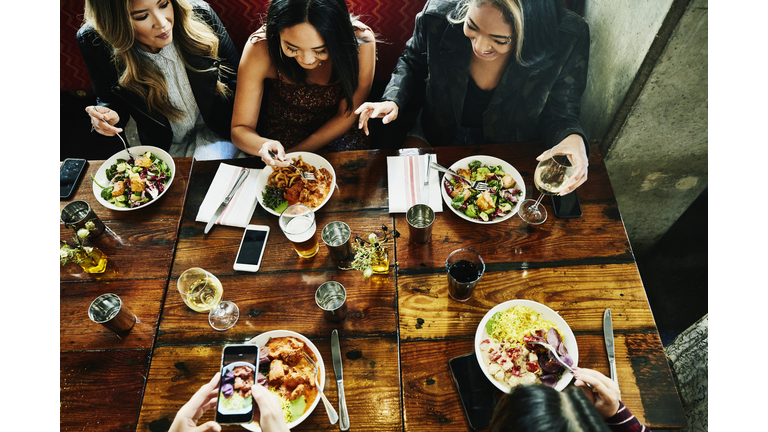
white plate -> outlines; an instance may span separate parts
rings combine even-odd
[[[336,175],[334,170],[330,163],[323,157],[313,153],[305,152],[294,152],[286,154],[286,161],[301,156],[303,161],[313,166],[317,169],[325,168],[332,174],[332,180],[329,193],[321,203],[321,204],[312,210],[316,211],[323,207],[331,197],[336,186]],[[262,171],[256,184],[257,192],[257,198],[260,205],[268,212],[276,216],[280,216],[280,214],[271,209],[263,205],[263,193],[266,187],[269,176],[275,171],[271,166],[267,166]]]
[[[451,205],[452,199],[446,190],[444,183],[441,183],[441,193],[446,204],[455,214],[464,219],[474,223],[483,224],[492,224],[501,222],[510,218],[519,211],[520,202],[525,199],[526,194],[525,185],[522,177],[516,169],[508,163],[498,158],[492,156],[478,155],[474,155],[459,160],[448,168],[455,172],[460,168],[467,169],[470,163],[477,160],[488,166],[501,166],[506,174],[511,174],[516,183],[515,188],[519,189],[523,192],[518,201],[511,211],[502,217],[498,217],[490,221],[477,220],[466,216],[463,212],[456,209]],[[447,182],[445,173],[442,182]]]
[[[238,361],[229,364],[224,367],[221,375],[225,376],[235,368],[239,366],[249,366],[252,370],[257,371],[258,369],[256,366],[250,363],[242,361]],[[249,405],[248,407],[242,408],[238,410],[230,410],[223,407],[218,407],[221,412],[228,415],[248,413],[251,409]],[[257,386],[258,384],[253,383]],[[252,400],[253,403],[253,397]]]
[[[540,313],[543,319],[550,321],[558,327],[569,356],[573,359],[573,366],[578,366],[578,349],[574,334],[563,318],[552,309],[542,304],[529,300],[517,299],[502,303],[491,309],[482,319],[477,329],[475,337],[475,350],[476,358],[488,380],[492,383],[500,390],[506,393],[510,392],[512,388],[494,379],[487,371],[487,367],[484,363],[480,349],[480,344],[484,337],[484,332],[486,324],[495,313],[505,311],[515,306],[526,306]],[[566,370],[563,375],[554,388],[558,391],[562,391],[569,384],[573,377],[570,371]]]
[[[261,347],[265,346],[269,339],[273,338],[291,336],[300,340],[306,344],[311,350],[315,354],[316,362],[319,374],[318,381],[318,389],[324,389],[325,377],[325,371],[324,362],[316,346],[308,339],[304,336],[295,332],[286,330],[275,330],[263,333],[255,337],[246,343],[251,344],[255,344]],[[288,424],[288,428],[292,429],[305,420],[314,410],[321,398],[319,393],[311,405],[300,418],[295,421]],[[255,423],[242,424],[244,428],[254,432],[260,432],[261,428]],[[258,419],[253,420],[258,421]]]
[[[151,146],[135,146],[130,148],[132,154],[141,155],[148,151],[168,164],[171,170],[171,177],[167,182],[163,191],[158,197],[140,206],[134,207],[119,207],[109,202],[101,197],[102,188],[96,184],[97,182],[105,187],[110,183],[106,176],[106,170],[118,161],[118,159],[130,159],[126,150],[122,150],[109,158],[100,166],[94,177],[93,192],[98,202],[107,208],[118,211],[129,211],[143,208],[156,202],[163,196],[170,187],[176,173],[175,163],[172,157],[165,151],[159,148]]]

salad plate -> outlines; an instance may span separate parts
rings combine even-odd
[[[450,170],[455,172],[459,169],[467,169],[472,161],[479,161],[485,166],[500,166],[504,173],[511,175],[516,183],[513,189],[519,189],[522,193],[518,198],[518,202],[512,207],[511,211],[487,221],[467,216],[463,211],[457,209],[452,206],[452,198],[449,194],[445,184],[448,184],[448,173],[443,176],[441,182],[441,193],[446,204],[455,214],[464,219],[474,223],[483,224],[492,224],[504,221],[512,217],[519,210],[520,202],[524,200],[526,195],[525,184],[521,175],[512,165],[501,159],[492,156],[480,155],[474,155],[462,159],[456,162],[449,167]]]
[[[323,359],[317,347],[306,337],[296,332],[285,330],[274,330],[260,334],[245,343],[258,345],[260,347],[264,347],[271,338],[286,337],[294,337],[302,341],[313,352],[316,359],[316,363],[318,370],[318,376],[317,385],[319,389],[323,390],[325,382],[325,368]],[[321,398],[319,394],[301,417],[287,425],[290,430],[302,423],[314,410]],[[241,425],[246,429],[253,432],[261,432],[262,429],[255,423],[248,423]],[[256,423],[260,419],[254,418]]]
[[[476,331],[474,346],[476,358],[484,374],[491,383],[495,385],[498,389],[506,393],[510,393],[511,387],[494,379],[488,371],[488,365],[485,364],[480,347],[481,342],[489,336],[486,330],[486,325],[491,318],[498,312],[503,312],[515,306],[524,306],[534,310],[539,313],[544,320],[550,321],[559,329],[562,336],[563,343],[569,355],[573,361],[573,366],[578,366],[578,347],[573,332],[563,318],[556,312],[550,308],[537,302],[521,299],[516,299],[501,303],[488,311],[480,322]],[[573,378],[571,372],[564,368],[563,374],[555,386],[555,390],[562,391],[570,383]]]
[[[107,176],[107,170],[117,163],[118,159],[128,160],[130,157],[125,149],[112,156],[101,165],[94,176],[93,187],[93,192],[98,202],[105,207],[112,210],[121,211],[129,211],[143,208],[156,202],[163,196],[170,187],[175,175],[176,169],[174,160],[167,152],[162,149],[152,146],[135,146],[130,148],[132,154],[139,156],[149,152],[166,163],[170,169],[171,174],[169,178],[165,181],[163,190],[153,199],[138,206],[133,207],[129,206],[123,207],[117,206],[101,196],[102,190],[101,186],[108,187],[110,182]]]
[[[332,179],[328,193],[319,205],[313,208],[313,211],[317,211],[325,205],[332,195],[336,186],[336,175],[334,170],[330,163],[323,157],[313,153],[307,152],[292,152],[286,154],[286,161],[298,158],[300,155],[304,162],[318,169],[323,168],[327,169],[331,173]],[[262,171],[256,184],[258,202],[266,211],[276,216],[280,216],[280,213],[264,205],[264,200],[263,195],[267,185],[270,175],[275,171],[272,166],[267,165]]]

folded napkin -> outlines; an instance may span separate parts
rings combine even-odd
[[[241,171],[247,169],[251,171],[238,189],[229,203],[217,220],[215,224],[241,227],[245,228],[249,224],[258,202],[257,197],[257,181],[261,173],[262,169],[243,168],[221,163],[201,205],[195,221],[208,223],[234,185]]]
[[[389,207],[389,213],[404,213],[414,204],[426,203],[426,197],[422,196],[425,177],[427,155],[412,155],[410,156],[401,156],[387,157],[388,173]],[[436,212],[442,212],[443,201],[440,189],[439,172],[430,168],[429,173],[430,180],[428,198],[430,207]],[[436,155],[432,154],[430,161],[437,162]]]

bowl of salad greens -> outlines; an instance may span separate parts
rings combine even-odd
[[[144,207],[157,201],[168,189],[172,182],[176,171],[173,159],[167,152],[159,148],[151,146],[135,146],[130,148],[131,153],[135,158],[129,155],[126,150],[122,150],[105,161],[93,177],[93,192],[98,201],[104,206],[110,209],[120,211],[129,211]]]
[[[460,160],[451,165],[448,169],[467,178],[484,181],[488,184],[488,189],[482,192],[468,188],[467,182],[457,176],[444,175],[441,182],[441,191],[444,201],[450,209],[460,217],[472,222],[482,224],[491,224],[501,222],[510,218],[518,211],[520,204],[525,198],[526,194],[525,185],[522,177],[512,165],[494,156],[474,155]]]

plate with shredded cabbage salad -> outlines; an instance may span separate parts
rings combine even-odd
[[[446,205],[456,214],[462,218],[474,223],[485,224],[491,224],[501,222],[510,218],[518,211],[521,201],[525,199],[526,191],[522,176],[512,165],[501,159],[492,156],[474,155],[460,160],[451,165],[448,169],[470,180],[485,181],[488,185],[488,189],[482,192],[469,188],[468,183],[458,176],[444,175],[441,181],[441,192]]]
[[[128,211],[142,208],[155,202],[166,192],[171,185],[176,171],[173,159],[167,152],[159,148],[151,146],[135,146],[130,148],[131,153],[137,158],[131,157],[126,150],[122,150],[111,157],[104,162],[93,177],[93,192],[98,201],[104,206],[110,209],[120,211]]]
[[[570,362],[571,367],[578,365],[578,348],[573,332],[565,321],[557,312],[542,304],[530,300],[514,299],[500,304],[488,311],[478,326],[475,337],[475,352],[478,362],[489,381],[502,391],[509,393],[514,386],[527,384],[540,383],[562,391],[571,381],[573,376],[566,368],[557,362],[547,349],[529,342],[535,340],[548,343],[554,347],[563,361]]]

